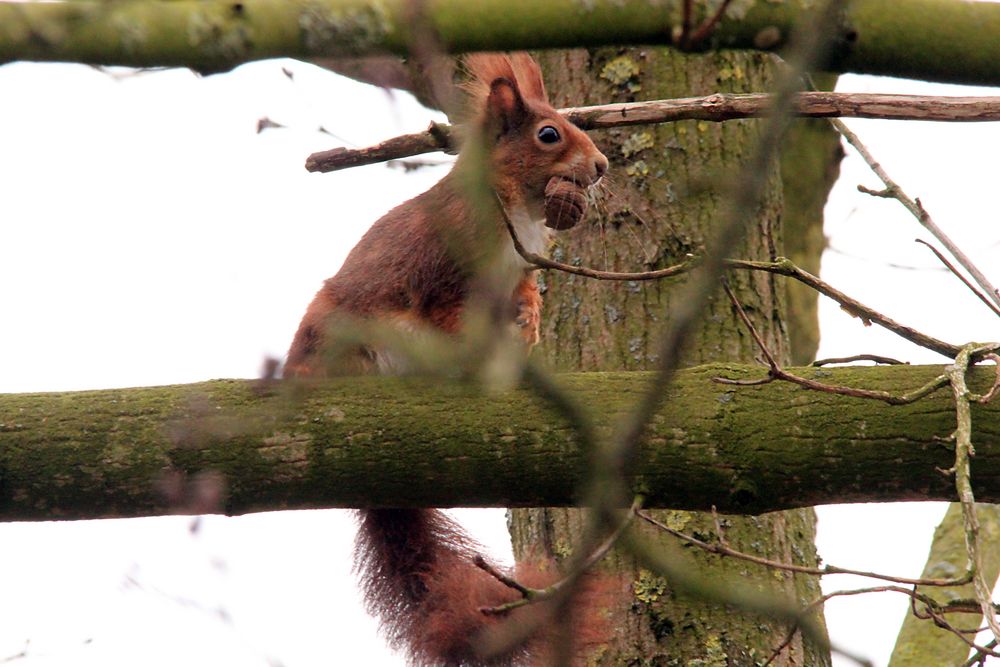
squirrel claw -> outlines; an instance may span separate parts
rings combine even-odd
[[[536,304],[532,303],[525,299],[519,299],[517,303],[517,314],[515,322],[525,343],[530,347],[536,345],[540,339],[540,313]]]

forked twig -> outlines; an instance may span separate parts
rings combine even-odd
[[[533,589],[525,586],[492,565],[481,555],[477,554],[474,558],[474,564],[479,568],[483,570],[506,586],[519,592],[523,597],[523,601],[529,601],[538,597],[540,593],[540,589]],[[484,608],[480,610],[484,613],[495,614],[502,613],[496,608]]]
[[[568,574],[558,581],[542,589],[538,589],[527,587],[493,567],[481,556],[476,556],[474,561],[475,565],[489,574],[505,585],[517,591],[522,595],[521,599],[493,607],[484,607],[479,610],[486,615],[502,615],[520,607],[550,599],[559,594],[574,583],[602,559],[607,554],[630,524],[642,504],[642,497],[636,497],[626,515],[612,533]]]
[[[794,383],[807,388],[828,393],[882,401],[892,405],[904,405],[920,399],[947,385],[949,381],[947,374],[940,375],[914,391],[898,396],[879,390],[860,389],[837,385],[830,385],[814,380],[798,376],[782,369],[773,356],[735,295],[729,287],[727,282],[723,280],[723,287],[739,317],[746,327],[757,344],[769,367],[768,378],[761,381],[749,381],[758,384],[775,380],[782,380]],[[750,384],[746,381],[717,377],[712,380],[720,384],[741,385]]]

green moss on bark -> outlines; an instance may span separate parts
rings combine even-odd
[[[527,506],[575,504],[586,461],[571,427],[526,389],[484,395],[470,387],[417,379],[347,378],[322,384],[297,397],[284,386],[261,395],[250,381],[221,381],[183,386],[49,394],[0,395],[0,520],[22,520],[145,516],[182,511],[159,493],[165,473],[222,473],[229,489],[220,511],[235,513],[293,508],[372,506]],[[682,371],[640,452],[634,484],[647,494],[649,506],[700,509],[716,505],[724,512],[755,512],[827,502],[953,498],[952,484],[935,469],[949,467],[952,453],[935,440],[954,429],[954,412],[947,392],[941,391],[913,405],[893,407],[869,401],[814,393],[780,382],[757,387],[721,387],[710,380],[717,375],[741,378],[762,377],[762,369],[728,364]],[[559,380],[586,407],[601,434],[608,434],[642,391],[649,376],[643,373],[585,373],[559,376]],[[976,440],[975,493],[984,501],[1000,501],[1000,404],[973,407]],[[939,366],[826,370],[825,381],[904,392],[937,374]],[[977,390],[989,385],[987,368],[972,373]],[[667,520],[698,528],[688,514],[672,512]],[[565,556],[573,538],[557,537],[550,542]],[[556,519],[544,515],[529,530],[548,530]]]

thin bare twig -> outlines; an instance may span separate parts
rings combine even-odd
[[[620,281],[641,281],[662,279],[679,275],[689,272],[697,263],[693,256],[684,262],[662,269],[643,272],[621,272],[603,271],[587,267],[575,266],[559,262],[526,250],[521,243],[511,220],[502,203],[497,195],[500,211],[511,238],[515,251],[527,262],[539,268],[552,269],[599,280]]]
[[[739,317],[753,337],[769,366],[769,381],[775,379],[791,382],[807,388],[828,393],[868,399],[880,400],[892,405],[902,405],[911,403],[947,385],[949,381],[947,374],[940,375],[919,388],[900,397],[884,391],[861,389],[837,385],[831,385],[795,375],[781,368],[773,356],[726,281],[723,281],[723,288],[730,299]],[[712,380],[720,384],[745,385],[746,381],[717,377]]]
[[[474,564],[479,568],[486,572],[506,586],[517,591],[522,595],[524,600],[528,601],[534,598],[539,594],[539,590],[526,587],[496,568],[491,564],[481,555],[477,554],[474,559]],[[485,608],[480,610],[484,613],[502,613],[496,608]]]
[[[849,314],[860,319],[866,326],[874,323],[919,346],[929,349],[949,358],[953,358],[962,347],[945,342],[897,322],[841,292],[819,278],[800,268],[786,258],[779,258],[774,262],[754,262],[739,260],[732,262],[731,268],[772,272],[790,277],[808,286],[839,303],[842,309]]]
[[[966,612],[971,611],[963,606],[951,604],[947,605],[941,605],[931,598],[911,588],[889,585],[836,591],[823,595],[805,607],[803,613],[824,604],[835,597],[852,596],[872,593],[895,592],[910,596],[912,612],[919,617],[931,620],[939,627],[954,634],[971,648],[985,655],[1000,657],[1000,653],[996,653],[992,649],[993,642],[984,646],[977,645],[960,630],[954,627],[944,618],[943,613]],[[768,660],[763,663],[764,667],[771,664],[791,641],[798,629],[797,625],[793,624],[786,638],[772,653]],[[925,613],[921,613],[917,610],[915,604],[918,600],[925,605]]]
[[[860,188],[862,192],[883,197],[890,197],[899,201],[933,236],[939,240],[958,262],[973,278],[978,285],[983,289],[994,304],[1000,307],[1000,293],[976,266],[932,219],[919,200],[910,198],[875,159],[867,148],[854,132],[838,119],[831,117],[830,121],[840,134],[854,147],[885,186],[885,191],[874,192],[866,188]]]
[[[732,0],[723,0],[712,16],[706,17],[695,30],[692,24],[693,0],[684,0],[682,7],[682,22],[680,26],[674,29],[671,40],[674,46],[680,50],[685,51],[695,50],[711,35],[724,15],[729,5]]]
[[[551,599],[568,588],[602,559],[618,541],[622,534],[629,525],[641,506],[642,498],[637,496],[628,512],[613,532],[568,573],[564,578],[542,589],[535,589],[524,586],[491,566],[480,556],[476,557],[475,564],[505,585],[521,593],[521,599],[493,607],[480,608],[481,612],[488,615],[503,615],[517,608],[542,601]]]
[[[791,107],[789,113],[802,117],[846,117],[957,122],[1000,121],[1000,97],[952,97],[821,92],[798,92],[789,98]],[[569,120],[585,130],[686,120],[703,120],[713,122],[768,116],[774,113],[776,104],[774,95],[762,93],[740,94],[717,93],[710,96],[613,104],[561,109],[561,113]],[[456,145],[454,127],[442,124],[434,124],[427,131],[395,137],[371,147],[360,149],[337,148],[314,153],[306,160],[306,169],[313,172],[326,172],[443,150],[454,152]]]
[[[431,122],[429,129],[421,133],[403,135],[391,138],[369,147],[357,149],[339,147],[311,154],[306,160],[305,167],[309,172],[327,172],[404,158],[439,151],[450,153],[457,153],[457,144],[453,126]]]
[[[978,298],[996,315],[1000,317],[1000,307],[995,304],[990,300],[957,269],[940,251],[931,244],[919,238],[914,241],[921,244],[929,248],[935,255],[940,262],[955,276]]]
[[[29,656],[30,639],[25,641],[24,647],[19,652],[5,656],[0,659],[0,663],[7,663],[26,658]]]
[[[839,303],[843,311],[861,319],[866,326],[874,323],[917,345],[951,358],[959,352],[960,346],[945,342],[897,322],[841,292],[819,278],[802,269],[786,258],[780,257],[772,262],[731,259],[720,260],[725,268],[740,270],[763,271],[792,278],[808,286]],[[643,272],[613,272],[562,263],[527,251],[520,242],[509,216],[500,202],[500,210],[516,251],[526,262],[540,268],[557,270],[594,279],[616,281],[639,281],[660,279],[677,276],[689,272],[701,264],[701,257],[690,256],[682,263],[661,269]]]
[[[788,633],[781,643],[773,650],[771,654],[763,664],[762,662],[762,667],[769,667],[781,654],[784,650],[792,641],[799,630],[798,625],[793,623]]]
[[[810,365],[816,367],[821,367],[826,365],[850,363],[858,361],[871,361],[883,365],[909,365],[909,362],[905,362],[888,357],[872,354],[859,354],[845,357],[835,357],[822,359],[813,361]]]
[[[838,574],[849,574],[901,584],[943,587],[964,585],[970,581],[968,575],[958,579],[917,579],[844,568],[832,565],[825,565],[821,567],[808,567],[775,561],[736,550],[730,547],[722,540],[717,544],[703,541],[693,536],[672,528],[650,516],[646,511],[638,510],[637,516],[661,530],[691,545],[723,557],[731,557],[775,569],[816,576],[822,576]]]
[[[984,404],[988,403],[995,399],[1000,392],[1000,355],[994,353],[985,354],[985,358],[993,361],[995,365],[995,375],[994,382],[989,391],[985,394],[976,398],[977,402]]]

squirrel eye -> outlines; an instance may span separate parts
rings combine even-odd
[[[558,142],[560,139],[560,135],[557,129],[553,126],[547,125],[538,130],[538,137],[541,142],[548,144],[552,144]]]

